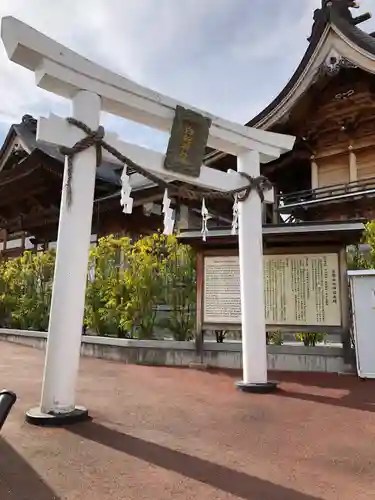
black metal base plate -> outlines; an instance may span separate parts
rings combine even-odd
[[[33,408],[26,412],[25,418],[27,423],[37,426],[52,427],[57,427],[69,425],[86,421],[90,419],[89,414],[87,409],[83,407],[77,406],[72,412],[64,414],[49,414],[43,413],[39,407]]]
[[[272,393],[277,391],[278,386],[277,382],[269,381],[265,383],[247,383],[240,381],[235,384],[238,390],[249,393],[264,394]]]

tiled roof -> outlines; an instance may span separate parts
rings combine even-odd
[[[41,151],[50,157],[57,160],[63,164],[64,162],[64,157],[60,152],[58,147],[56,146],[44,143],[38,143],[36,140],[36,121],[31,115],[25,115],[20,124],[12,125],[13,129],[26,145],[30,152],[36,149]],[[121,182],[119,169],[118,165],[107,162],[103,162],[97,169],[97,179],[112,184],[120,186]]]

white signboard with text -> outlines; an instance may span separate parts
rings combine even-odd
[[[264,287],[266,324],[272,326],[341,326],[341,309],[339,291],[339,256],[335,253],[319,254],[268,255],[264,256]],[[241,321],[240,286],[239,261],[238,256],[205,256],[204,261],[203,309],[203,323],[208,324],[228,324],[239,325]]]

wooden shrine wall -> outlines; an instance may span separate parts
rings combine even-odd
[[[317,160],[318,168],[318,187],[326,187],[339,184],[345,184],[350,182],[349,169],[349,154],[347,153],[332,156],[328,156]]]
[[[320,188],[349,183],[375,177],[375,90],[373,76],[366,73],[357,68],[343,70],[336,76],[323,78],[312,87],[294,108],[288,119],[288,130],[298,137],[302,138],[311,156],[311,160],[317,164],[317,173],[314,165],[312,172],[311,184]],[[292,169],[297,169],[299,165],[297,159]],[[354,154],[356,167],[354,164],[353,154]]]
[[[370,178],[375,177],[375,145],[356,151],[357,172],[357,176],[358,180],[362,180]]]
[[[346,184],[350,182],[361,181],[375,177],[375,135],[373,139],[373,144],[362,144],[371,141],[353,141],[353,147],[352,151],[355,156],[355,175],[350,175],[350,159],[348,146],[341,145],[344,151],[332,154],[327,151],[319,155],[316,160],[318,167],[318,187],[325,187],[342,184]]]

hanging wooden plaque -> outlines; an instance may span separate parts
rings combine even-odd
[[[167,170],[188,175],[192,177],[199,177],[207,144],[211,120],[198,113],[180,106],[177,106],[174,120],[168,145],[164,163],[164,168]]]

